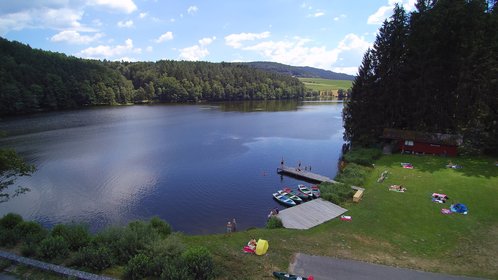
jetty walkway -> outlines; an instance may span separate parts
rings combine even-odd
[[[277,169],[277,173],[281,174],[285,174],[304,179],[317,182],[320,183],[324,182],[337,183],[337,182],[328,177],[324,176],[299,168],[291,167],[283,165],[282,165],[278,168]]]
[[[346,212],[347,210],[337,205],[325,200],[320,198],[305,202],[298,205],[280,211],[277,217],[281,219],[282,223],[285,228],[298,229],[308,229],[323,223],[339,216]]]
[[[281,166],[277,169],[277,173],[289,175],[297,178],[301,178],[306,180],[320,183],[325,182],[333,183],[334,184],[339,183],[328,177],[314,173],[311,172],[306,170],[302,170],[301,168],[291,167],[283,165],[279,165]],[[359,191],[363,191],[364,189],[365,188],[355,186],[351,186],[352,189]]]

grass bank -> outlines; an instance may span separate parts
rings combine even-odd
[[[427,156],[394,155],[384,156],[377,160],[366,180],[364,199],[358,204],[348,203],[344,206],[353,218],[352,222],[344,222],[336,219],[306,231],[282,229],[255,229],[230,235],[192,236],[183,236],[184,243],[205,246],[210,250],[216,263],[218,279],[256,279],[271,278],[271,272],[275,270],[287,270],[292,257],[296,252],[358,260],[395,266],[435,272],[493,278],[498,278],[498,259],[496,255],[498,251],[498,206],[496,202],[496,194],[498,190],[498,169],[491,158],[460,158],[452,159],[455,164],[462,165],[463,169],[449,169],[444,166],[448,163],[448,158]],[[242,248],[252,236],[269,240],[270,246],[267,256],[259,257],[242,253]],[[465,203],[469,209],[469,215],[454,214],[445,216],[439,212],[442,208],[458,202]],[[451,198],[447,204],[436,204],[430,200],[432,192],[446,193]],[[405,193],[390,192],[387,187],[393,184],[401,184],[408,189]],[[381,183],[376,180],[385,169],[389,172],[388,178]],[[411,162],[415,168],[410,170],[401,167],[400,162]]]

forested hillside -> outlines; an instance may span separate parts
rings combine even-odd
[[[408,129],[429,132],[454,133],[463,135],[466,151],[498,153],[498,6],[495,0],[491,2],[483,0],[418,0],[414,12],[408,13],[400,6],[395,7],[393,16],[384,22],[378,33],[374,46],[365,53],[359,74],[353,83],[351,97],[344,109],[345,138],[354,144],[370,145],[379,141],[384,128]]]
[[[134,102],[182,102],[240,100],[284,99],[302,98],[306,95],[304,86],[298,79],[285,75],[267,72],[238,64],[176,61],[138,62],[133,63],[86,60],[57,53],[33,49],[26,45],[0,38],[0,116],[62,109],[77,108],[85,106],[123,104]]]
[[[311,67],[293,66],[283,64],[274,62],[250,62],[246,63],[239,63],[243,65],[248,65],[255,68],[267,71],[293,76],[301,78],[318,78],[336,80],[354,80],[355,76],[350,75],[342,73],[337,73],[332,71],[315,68]]]

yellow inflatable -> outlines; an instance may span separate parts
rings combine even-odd
[[[269,244],[267,240],[259,239],[257,243],[256,249],[255,252],[258,255],[264,255],[267,251],[269,247]]]

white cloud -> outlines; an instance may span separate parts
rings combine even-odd
[[[147,52],[152,52],[153,51],[153,47],[151,46],[147,46],[146,49]]]
[[[92,31],[97,31],[93,28],[87,27],[80,22],[84,13],[83,11],[67,8],[48,8],[44,7],[36,8],[37,7],[31,9],[7,14],[0,14],[0,34],[5,34],[11,30],[21,30],[27,28],[45,28],[59,30],[74,30],[91,32]]]
[[[334,72],[341,73],[343,73],[351,75],[356,75],[358,70],[358,67],[332,67],[330,70]]]
[[[119,21],[117,24],[118,27],[123,28],[129,28],[133,26],[133,21],[131,20],[127,20],[129,21]]]
[[[92,47],[85,49],[78,53],[81,57],[88,58],[92,58],[99,59],[101,58],[110,59],[132,53],[137,53],[137,54],[141,53],[141,48],[134,48],[132,39],[127,39],[124,45],[109,46],[107,45],[100,45],[96,47]]]
[[[216,37],[212,36],[214,37],[209,37],[203,38],[198,41],[200,45],[196,45],[178,50],[180,51],[179,59],[184,60],[197,61],[202,59],[208,55],[209,55],[209,51],[207,50],[206,46],[212,43],[216,38]]]
[[[300,6],[301,8],[311,10],[312,8],[312,6],[305,2],[303,2]]]
[[[96,33],[92,36],[86,35],[82,35],[78,32],[73,30],[64,30],[51,37],[50,40],[53,42],[66,42],[72,44],[88,44],[104,36],[102,33]]]
[[[208,55],[209,55],[209,51],[205,48],[202,47],[198,45],[193,46],[181,49],[180,48],[180,52],[179,59],[184,60],[196,61],[200,60]]]
[[[349,61],[348,64],[353,65],[358,65],[361,61],[364,52],[371,44],[365,41],[363,37],[350,33],[345,36],[334,49],[328,49],[324,46],[309,46],[313,43],[309,39],[297,37],[288,40],[278,41],[266,41],[253,45],[244,45],[240,41],[238,45],[231,45],[232,47],[241,49],[245,51],[252,51],[257,53],[270,61],[278,62],[291,65],[302,66],[310,66],[325,69],[332,69],[339,60],[344,55],[349,55],[354,57],[356,61]],[[354,66],[347,65],[342,68],[350,68]]]
[[[149,14],[147,12],[143,12],[139,14],[139,18],[143,19],[144,18]]]
[[[318,11],[313,14],[308,15],[308,17],[320,17],[325,15],[325,13],[321,11]]]
[[[371,45],[372,44],[364,40],[364,38],[352,33],[351,33],[349,34],[348,34],[339,42],[338,49],[342,51],[353,50],[357,50],[362,53],[364,53]]]
[[[187,13],[192,15],[193,14],[194,14],[198,11],[198,7],[196,6],[189,6],[187,10]]]
[[[243,42],[246,41],[254,41],[254,40],[267,38],[271,35],[269,31],[264,31],[266,32],[258,33],[245,33],[231,34],[225,37],[225,44],[234,48],[239,48],[241,47]]]
[[[175,37],[173,37],[173,33],[170,31],[169,31],[165,33],[160,36],[155,40],[153,40],[157,43],[161,43],[165,41],[171,40]]]
[[[202,46],[206,46],[212,43],[216,38],[214,35],[213,37],[209,38],[210,37],[202,38],[200,41],[199,39],[199,44]]]
[[[405,10],[410,11],[414,10],[415,6],[416,0],[404,0],[400,1],[394,0],[388,0],[388,5],[379,7],[377,11],[373,14],[368,17],[367,22],[368,24],[372,24],[379,25],[383,23],[385,19],[386,19],[391,16],[396,3],[400,2],[399,3]]]
[[[344,14],[339,15],[341,16],[334,17],[334,21],[338,21],[346,18],[347,16]]]
[[[119,12],[130,13],[131,13],[137,9],[137,7],[133,1],[134,0],[90,0],[86,2],[89,5],[100,6],[104,6]]]
[[[82,23],[82,20],[86,9],[91,6],[96,7],[102,6],[108,10],[112,10],[120,12],[130,13],[137,9],[132,0],[89,0],[85,1],[79,0],[72,1],[64,0],[45,0],[41,1],[0,1],[0,35],[3,35],[12,30],[21,30],[26,28],[35,29],[51,29],[60,31],[69,30],[92,32],[98,31]],[[95,23],[90,25],[99,27]]]

